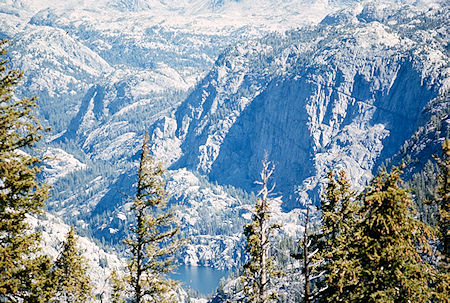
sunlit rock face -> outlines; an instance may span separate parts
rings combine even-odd
[[[9,57],[11,66],[24,70],[25,80],[17,91],[19,96],[38,95],[38,115],[44,125],[53,127],[42,141],[42,152],[51,157],[44,165],[43,178],[53,185],[47,209],[99,241],[116,245],[122,243],[132,219],[130,208],[135,189],[137,166],[144,133],[149,130],[153,155],[168,167],[167,186],[181,222],[183,236],[192,240],[179,257],[180,262],[221,268],[238,266],[243,256],[242,226],[250,220],[257,180],[265,154],[275,165],[275,192],[283,196],[274,213],[275,223],[283,223],[284,231],[295,238],[301,233],[302,215],[301,204],[310,200],[319,204],[319,193],[328,169],[345,169],[354,186],[361,188],[374,174],[380,163],[394,154],[397,164],[409,149],[422,164],[439,151],[439,138],[448,132],[448,91],[449,87],[448,32],[449,9],[445,1],[378,1],[374,2],[310,0],[203,0],[166,1],[152,0],[86,0],[82,1],[9,0],[0,2],[0,38],[10,39]]]
[[[239,44],[220,57],[212,70],[178,109],[176,116],[183,155],[176,165],[196,170],[223,184],[230,184],[251,190],[265,155],[275,163],[277,189],[283,193],[288,208],[295,207],[299,199],[318,198],[318,191],[329,168],[346,170],[355,185],[360,186],[366,184],[380,163],[394,154],[416,129],[423,107],[447,87],[448,62],[442,36],[433,33],[446,33],[442,27],[430,29],[427,20],[436,18],[436,22],[448,15],[439,8],[431,8],[423,16],[419,9],[408,7],[376,9],[369,5],[343,11],[324,19],[321,25],[310,30],[291,31],[283,35],[272,35],[262,39]]]

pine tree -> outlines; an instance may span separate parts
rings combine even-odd
[[[332,294],[342,291],[342,284],[347,283],[346,291],[351,291],[353,287],[349,287],[349,281],[343,281],[340,276],[333,275],[334,272],[342,272],[342,268],[351,267],[353,262],[351,255],[351,251],[346,248],[347,244],[353,236],[353,229],[356,223],[356,219],[357,203],[355,197],[355,193],[351,188],[345,172],[341,171],[337,179],[334,173],[331,169],[328,174],[328,182],[323,196],[321,202],[322,224],[322,232],[318,238],[316,246],[320,252],[314,256],[315,262],[320,264],[314,269],[316,274],[320,276],[324,273],[324,278],[317,282],[317,287],[316,296],[322,302],[334,302]]]
[[[311,257],[315,264],[312,272],[316,275],[312,278],[316,280],[315,287],[314,298],[322,302],[333,302],[331,294],[335,293],[340,287],[341,281],[334,279],[330,279],[334,271],[340,271],[340,268],[348,266],[352,263],[348,249],[344,248],[347,244],[349,238],[352,237],[352,233],[356,220],[355,214],[357,209],[357,203],[355,197],[355,193],[351,188],[350,184],[344,171],[340,172],[337,178],[331,169],[328,174],[328,181],[321,202],[322,228],[321,232],[310,236],[312,245],[318,252]]]
[[[125,285],[124,281],[120,278],[116,270],[114,269],[111,274],[110,279],[109,278],[111,285],[111,293],[110,302],[113,303],[124,303],[125,301],[124,299]]]
[[[438,176],[439,184],[437,188],[435,202],[439,208],[439,221],[438,225],[439,229],[439,237],[442,247],[439,252],[438,268],[439,272],[437,277],[436,290],[436,298],[443,302],[450,297],[450,249],[449,245],[450,237],[450,160],[450,139],[446,139],[443,143],[442,148],[442,158],[434,157],[440,166],[440,173]]]
[[[439,185],[437,189],[437,193],[436,202],[439,206],[439,221],[440,239],[442,243],[442,253],[444,258],[444,262],[448,264],[450,260],[450,139],[446,139],[442,146],[442,159],[435,157],[438,162],[440,166],[440,174],[438,175]]]
[[[276,294],[269,291],[270,279],[273,277],[280,276],[282,272],[274,269],[274,260],[269,256],[271,240],[274,231],[281,226],[269,223],[271,215],[269,201],[272,190],[269,190],[268,183],[274,171],[267,159],[263,163],[263,168],[261,172],[261,181],[256,183],[261,185],[261,190],[259,191],[252,222],[246,225],[244,229],[244,234],[247,240],[246,249],[249,259],[244,266],[244,272],[242,276],[242,281],[244,284],[244,292],[246,296],[243,301],[248,302],[266,303],[272,301],[276,298]]]
[[[159,163],[157,165],[149,153],[148,140],[149,140],[147,133],[144,140],[138,173],[137,193],[133,203],[132,209],[135,215],[135,225],[130,229],[131,237],[124,242],[129,247],[130,255],[128,263],[128,268],[130,276],[130,285],[132,289],[132,299],[134,303],[151,302],[175,302],[174,291],[179,287],[178,282],[167,278],[167,274],[174,270],[174,253],[181,247],[181,241],[176,238],[179,231],[175,217],[172,212],[166,211],[167,195],[163,178],[164,171]]]
[[[30,98],[18,99],[14,97],[14,87],[20,83],[23,76],[22,72],[8,69],[7,62],[3,57],[7,54],[5,47],[7,42],[3,39],[0,43],[0,299],[13,302],[23,300],[30,302],[43,302],[48,298],[50,290],[47,273],[50,267],[50,262],[49,258],[39,253],[40,234],[30,231],[26,219],[27,215],[39,214],[47,197],[48,190],[46,186],[36,181],[36,176],[39,172],[38,166],[40,159],[31,155],[34,145],[41,137],[40,132],[43,128],[32,112],[36,107],[36,98]]]
[[[334,292],[330,294],[329,301],[338,302],[426,302],[430,299],[432,294],[429,284],[434,273],[432,267],[424,263],[421,257],[421,253],[429,252],[428,239],[432,234],[431,228],[414,218],[411,199],[408,191],[401,187],[400,168],[395,168],[389,174],[383,170],[372,182],[361,195],[358,213],[359,219],[353,231],[353,237],[348,239],[340,249],[347,253],[344,264],[337,262],[337,267],[329,273],[328,281],[339,286]]]
[[[306,203],[306,214],[305,218],[303,239],[298,244],[297,253],[292,253],[290,257],[303,262],[303,266],[301,273],[304,282],[303,293],[303,302],[307,303],[310,302],[314,302],[318,294],[318,292],[316,280],[323,277],[323,272],[318,272],[317,268],[321,265],[321,261],[317,262],[319,250],[322,246],[321,233],[316,230],[315,226],[317,223],[311,217],[311,208],[313,208],[310,201]]]
[[[61,251],[54,265],[53,276],[56,292],[51,302],[56,302],[77,303],[88,302],[92,297],[92,288],[90,278],[86,275],[87,267],[85,258],[84,258],[76,247],[77,241],[73,227],[71,227],[67,235]]]
[[[419,219],[424,222],[433,227],[438,226],[439,216],[439,207],[437,203],[433,203],[439,182],[438,178],[439,172],[439,165],[429,159],[425,165],[422,171],[414,173],[406,183],[406,187],[411,189],[411,193],[414,198],[413,200],[415,208],[418,212]]]
[[[313,266],[312,262],[312,258],[316,251],[311,251],[311,247],[312,241],[310,233],[310,205],[306,205],[306,215],[304,229],[303,241],[300,243],[301,247],[301,254],[293,255],[294,258],[303,260],[303,272],[304,282],[303,303],[311,303],[313,299],[311,291],[311,282],[313,282],[313,274],[311,270]]]
[[[325,238],[331,243],[337,239],[339,235],[345,233],[352,228],[355,222],[355,217],[354,217],[356,208],[355,199],[355,192],[351,190],[351,186],[347,178],[345,171],[341,171],[336,181],[333,171],[330,171],[328,175],[328,184],[325,190],[325,194],[321,202],[321,206],[323,221],[323,230]]]

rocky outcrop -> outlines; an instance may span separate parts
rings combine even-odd
[[[187,167],[206,175],[222,184],[229,184],[253,190],[253,182],[256,178],[265,152],[277,166],[275,177],[289,208],[296,206],[296,189],[301,199],[316,198],[327,169],[345,169],[356,186],[364,185],[381,162],[395,154],[406,140],[416,131],[421,113],[427,103],[448,87],[448,59],[443,38],[434,32],[446,34],[444,25],[431,30],[428,25],[431,19],[435,25],[449,16],[446,8],[389,7],[375,11],[369,6],[344,10],[335,16],[347,17],[327,19],[318,27],[308,30],[302,29],[282,35],[272,35],[260,40],[238,45],[218,59],[213,69],[179,108],[176,113],[178,137],[184,141],[181,145],[183,155],[173,167]]]

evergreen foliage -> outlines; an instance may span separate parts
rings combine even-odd
[[[264,303],[272,301],[276,298],[276,294],[268,289],[270,285],[271,278],[279,276],[283,273],[275,269],[273,259],[269,256],[273,232],[281,226],[269,223],[271,215],[269,201],[272,190],[268,188],[268,182],[274,171],[273,165],[271,168],[269,163],[266,159],[263,163],[263,168],[260,175],[262,180],[256,183],[261,185],[261,189],[258,194],[252,221],[244,227],[244,234],[247,240],[246,251],[249,255],[249,259],[243,267],[244,271],[242,277],[242,281],[244,285],[244,292],[246,296],[242,302],[251,302]]]
[[[340,276],[333,275],[334,272],[339,272],[343,268],[352,267],[351,257],[345,247],[353,236],[353,231],[356,221],[355,213],[357,209],[357,205],[355,199],[355,193],[352,189],[344,171],[341,171],[337,178],[331,169],[328,174],[328,182],[321,201],[322,221],[322,233],[317,238],[315,246],[320,249],[319,253],[314,256],[315,262],[320,264],[313,270],[320,276],[324,273],[326,278],[317,282],[318,289],[315,294],[321,301],[326,302],[333,301],[333,294],[339,291],[343,282]]]
[[[132,290],[132,301],[136,303],[151,302],[175,302],[174,291],[179,287],[178,282],[167,278],[167,274],[174,270],[174,253],[181,247],[181,241],[176,237],[179,231],[176,219],[173,213],[165,210],[167,201],[167,194],[163,177],[164,171],[160,164],[155,163],[149,152],[148,142],[149,138],[147,133],[143,144],[138,173],[137,193],[133,203],[132,209],[135,215],[135,225],[130,228],[131,236],[124,242],[129,248],[130,257],[128,261],[129,279]]]
[[[442,158],[435,157],[440,167],[440,172],[438,176],[439,184],[436,191],[435,205],[436,203],[439,208],[439,223],[438,221],[440,243],[441,247],[438,257],[438,269],[439,271],[436,286],[436,298],[443,302],[450,297],[449,284],[450,286],[450,253],[449,248],[450,233],[449,229],[450,225],[450,139],[446,139],[442,146]]]
[[[87,268],[86,261],[79,251],[76,246],[77,241],[73,227],[71,227],[62,246],[62,250],[55,263],[53,273],[53,280],[55,284],[55,294],[51,302],[57,302],[78,303],[87,302],[92,299],[92,288],[90,279],[86,273]]]
[[[335,262],[336,266],[329,271],[327,276],[328,285],[335,286],[334,291],[329,293],[327,300],[333,302],[428,302],[433,294],[429,284],[433,277],[434,272],[432,267],[423,261],[421,254],[429,252],[428,240],[432,235],[432,229],[424,223],[414,218],[413,205],[408,191],[401,187],[400,168],[395,168],[389,173],[382,171],[365,190],[360,197],[355,224],[351,233],[354,237],[346,237],[346,241],[334,251],[345,255]]]
[[[22,72],[15,70],[10,70],[4,57],[7,53],[5,39],[0,44],[0,205],[0,298],[13,302],[24,300],[28,302],[45,302],[50,294],[48,275],[50,260],[46,257],[39,254],[40,234],[30,231],[26,219],[27,215],[40,213],[46,199],[48,190],[46,186],[36,181],[36,176],[40,171],[38,166],[40,159],[31,155],[34,145],[41,137],[40,133],[43,129],[40,123],[32,112],[36,107],[36,97],[30,98],[18,99],[14,97],[15,86],[19,84],[23,76]]]
[[[120,278],[116,270],[114,269],[111,274],[110,279],[109,278],[111,285],[111,293],[110,302],[113,303],[124,303],[125,301],[124,299],[125,285],[124,281]]]
[[[302,262],[303,267],[301,273],[304,283],[302,300],[301,301],[306,303],[315,301],[319,294],[320,289],[316,286],[323,284],[317,281],[319,278],[323,278],[323,271],[318,273],[319,266],[322,266],[322,260],[318,261],[319,257],[318,253],[323,249],[322,233],[318,232],[316,226],[317,220],[314,220],[311,215],[311,210],[313,207],[310,203],[306,203],[306,214],[304,226],[304,232],[303,239],[299,241],[296,253],[291,253],[291,257]]]
[[[434,199],[436,195],[436,190],[439,183],[438,177],[439,173],[439,165],[429,160],[425,165],[422,171],[420,171],[412,175],[411,179],[406,184],[406,188],[411,188],[411,192],[414,198],[414,205],[418,212],[419,219],[433,227],[438,226],[439,216],[439,206],[435,203],[431,203]]]
[[[436,203],[439,205],[439,223],[440,238],[443,246],[442,251],[443,256],[446,263],[448,264],[450,260],[450,190],[450,139],[446,139],[442,146],[442,159],[435,157],[438,162],[440,166],[440,174],[438,175],[439,185],[437,189]]]

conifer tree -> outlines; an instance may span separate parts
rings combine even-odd
[[[124,281],[120,278],[116,270],[114,269],[111,274],[110,279],[109,278],[111,285],[111,295],[110,302],[113,303],[124,303],[125,301],[124,299],[125,285]]]
[[[319,253],[314,256],[315,262],[320,264],[313,270],[320,276],[324,273],[324,278],[317,282],[317,289],[316,296],[323,302],[333,302],[331,294],[335,293],[340,289],[343,282],[331,274],[346,267],[351,266],[352,262],[350,252],[352,251],[346,249],[349,239],[353,237],[353,229],[356,223],[357,202],[355,200],[355,193],[352,189],[346,175],[345,171],[341,171],[337,178],[331,169],[328,174],[328,182],[325,188],[325,192],[321,201],[322,225],[322,232],[316,245],[319,249]],[[348,286],[347,291],[352,290]]]
[[[306,202],[306,213],[303,238],[298,244],[298,252],[290,254],[292,258],[302,261],[303,267],[301,272],[304,283],[303,292],[303,302],[305,303],[314,302],[318,294],[317,284],[315,280],[322,278],[324,272],[317,272],[317,268],[321,265],[321,261],[317,262],[319,250],[322,246],[321,233],[316,230],[315,226],[317,222],[313,221],[311,214],[311,207],[312,209],[311,201]]]
[[[36,98],[30,98],[18,99],[14,97],[15,88],[20,82],[23,77],[22,71],[10,70],[4,57],[7,53],[5,47],[7,42],[3,39],[0,43],[0,299],[13,302],[23,300],[30,302],[45,302],[51,291],[48,281],[48,273],[50,266],[49,258],[39,253],[39,246],[40,238],[39,233],[31,232],[26,221],[26,215],[39,214],[47,196],[47,187],[36,180],[36,176],[39,172],[38,165],[41,160],[32,155],[34,145],[41,137],[40,132],[43,128],[32,112],[36,107]]]
[[[446,139],[442,146],[442,159],[435,157],[438,162],[441,170],[439,176],[438,174],[439,185],[437,189],[437,193],[436,202],[439,206],[439,221],[440,239],[442,243],[442,253],[444,258],[444,262],[448,264],[450,260],[450,139]]]
[[[347,238],[347,242],[340,249],[348,252],[342,263],[337,262],[337,267],[329,273],[328,281],[339,287],[328,297],[330,302],[426,302],[430,299],[432,294],[429,284],[434,273],[432,268],[422,260],[421,253],[428,252],[428,239],[432,233],[431,228],[414,218],[411,199],[408,191],[401,187],[400,168],[395,168],[389,174],[383,170],[372,182],[361,195],[358,213],[359,219],[353,231],[353,238]]]
[[[271,213],[269,204],[270,200],[270,195],[273,189],[269,189],[268,184],[273,173],[274,169],[267,160],[263,160],[263,168],[260,174],[261,180],[256,183],[261,185],[254,211],[252,222],[246,225],[244,229],[244,234],[247,240],[246,249],[249,259],[244,266],[244,272],[242,276],[242,280],[244,284],[244,292],[246,296],[242,301],[249,302],[264,303],[272,301],[276,298],[276,294],[268,289],[272,277],[280,276],[282,272],[274,269],[274,262],[270,255],[270,246],[273,234],[276,229],[281,227],[276,224],[270,224]]]
[[[77,242],[73,226],[71,227],[63,244],[60,254],[55,262],[53,274],[53,280],[55,284],[55,294],[51,302],[72,303],[77,303],[88,302],[92,297],[92,288],[90,279],[86,273],[87,269],[86,260],[81,254],[76,246]]]
[[[301,259],[303,262],[303,274],[304,280],[303,303],[309,303],[313,300],[311,283],[314,281],[312,269],[314,268],[313,259],[312,259],[317,251],[311,251],[315,248],[312,244],[312,238],[310,232],[310,205],[306,205],[306,215],[305,220],[303,240],[300,244],[301,248],[301,253],[292,255],[296,259]]]
[[[438,268],[439,272],[437,277],[436,290],[436,298],[443,302],[450,297],[450,249],[449,245],[450,237],[450,163],[450,139],[446,139],[443,143],[442,148],[442,158],[434,157],[440,166],[440,173],[438,176],[439,184],[437,188],[437,195],[435,201],[439,208],[439,236],[441,247],[438,257]]]
[[[160,164],[155,163],[149,152],[148,142],[149,138],[146,132],[142,150],[138,173],[137,193],[133,203],[132,209],[135,215],[135,224],[130,230],[132,235],[124,242],[129,248],[130,254],[128,264],[130,286],[132,290],[132,299],[134,303],[151,302],[175,302],[174,291],[179,287],[178,282],[167,278],[167,274],[174,270],[174,253],[181,247],[181,241],[176,238],[179,231],[176,218],[172,212],[166,210],[167,194],[163,177],[164,171]]]
[[[337,179],[335,179],[334,171],[330,171],[328,175],[328,184],[325,190],[324,196],[321,202],[321,206],[323,221],[323,234],[330,244],[337,239],[340,234],[344,234],[350,229],[351,229],[355,222],[355,213],[356,209],[355,198],[355,192],[351,190],[351,186],[347,178],[345,171],[341,171]]]
[[[310,209],[307,205],[306,213],[305,226],[303,242],[302,248],[303,248],[304,273],[305,280],[304,295],[304,303],[311,303],[311,270],[310,265],[311,267],[310,250],[309,252],[310,244],[309,232],[310,218]]]

